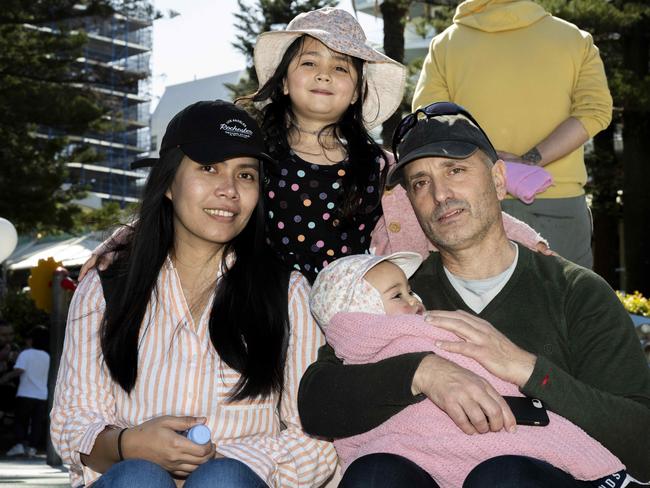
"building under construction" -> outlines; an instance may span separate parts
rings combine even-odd
[[[129,163],[150,150],[150,131],[149,127],[151,91],[151,75],[150,60],[152,47],[153,9],[150,2],[141,1],[136,8],[132,8],[126,13],[115,13],[106,18],[87,17],[77,20],[79,28],[84,30],[88,38],[81,58],[77,61],[94,74],[92,89],[100,97],[102,105],[109,107],[101,132],[78,135],[67,135],[71,145],[89,145],[98,155],[97,160],[91,163],[68,162],[70,173],[73,180],[89,187],[89,196],[85,203],[96,208],[106,201],[116,201],[122,204],[137,201],[147,173],[129,170]]]

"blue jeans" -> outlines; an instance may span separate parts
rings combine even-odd
[[[228,458],[217,458],[204,463],[188,476],[184,488],[268,488],[264,481],[246,465],[240,461]],[[172,475],[158,465],[149,461],[137,459],[130,459],[115,464],[93,484],[91,488],[176,488]]]
[[[596,488],[600,486],[615,488],[620,487],[626,476],[624,471],[593,481],[580,481],[575,479],[570,475],[546,462],[523,456],[507,455],[497,457],[484,461],[473,469],[463,483],[463,488]]]
[[[352,462],[346,470],[338,488],[440,488],[429,474],[412,461],[395,454],[378,453],[364,456]]]
[[[616,473],[602,479],[591,481],[578,481],[565,472],[543,461],[521,456],[501,456],[486,460],[474,468],[463,483],[463,488],[596,488],[600,487],[619,488],[626,477],[625,472]],[[411,461],[403,457],[392,454],[381,453],[363,456],[352,463],[345,473],[338,488],[438,488],[438,486],[428,473]]]

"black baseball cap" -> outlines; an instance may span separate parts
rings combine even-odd
[[[480,149],[494,162],[499,159],[496,151],[482,129],[462,114],[453,115],[446,115],[432,116],[418,120],[401,141],[398,146],[399,159],[389,174],[387,184],[392,186],[402,182],[403,170],[406,165],[415,160],[426,157],[447,157],[453,159],[466,159]]]
[[[184,154],[197,163],[208,164],[238,157],[247,156],[269,161],[274,161],[265,151],[265,145],[261,130],[255,120],[243,109],[230,102],[219,100],[212,101],[200,101],[186,107],[174,116],[169,123],[164,134],[159,153],[161,158],[149,158],[137,160],[130,164],[132,169],[154,166],[160,159],[165,157],[172,149],[179,148]]]

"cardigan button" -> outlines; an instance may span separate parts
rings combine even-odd
[[[401,228],[401,225],[397,222],[391,222],[388,227],[388,230],[393,233],[397,233],[400,232]]]

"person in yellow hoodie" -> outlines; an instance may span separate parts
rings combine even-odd
[[[502,205],[505,211],[529,224],[549,241],[550,247],[567,259],[586,267],[592,267],[591,238],[592,224],[584,193],[587,176],[582,145],[611,122],[612,104],[602,60],[590,34],[567,22],[551,15],[532,0],[467,0],[458,6],[451,26],[433,38],[414,93],[413,110],[437,101],[452,101],[468,109],[487,132],[503,160],[541,166],[551,174],[554,184],[538,195],[531,205],[509,198]]]

